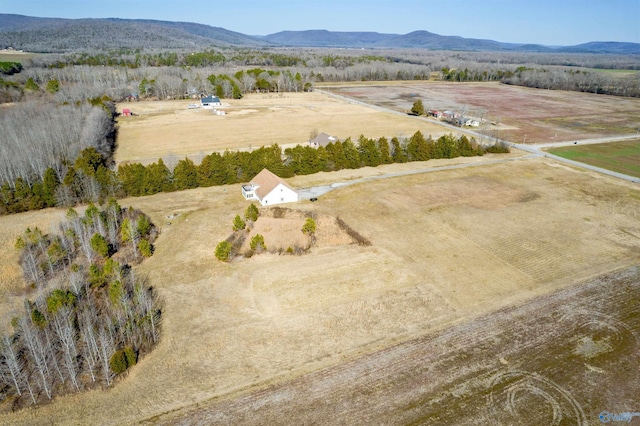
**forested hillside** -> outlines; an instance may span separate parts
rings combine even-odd
[[[17,15],[0,14],[0,48],[6,47],[37,52],[68,52],[80,50],[125,48],[130,49],[142,48],[153,49],[195,49],[210,46],[225,46],[230,45],[243,46],[259,46],[267,43],[258,39],[221,28],[191,23],[145,20],[101,19],[76,19],[36,18]]]
[[[536,44],[530,45],[451,36],[445,36],[421,30],[405,34],[383,34],[372,31],[366,32],[339,32],[323,30],[286,31],[260,36],[251,36],[204,24],[138,19],[74,19],[38,18],[18,15],[0,14],[0,46],[39,52],[67,52],[84,49],[134,49],[138,48],[157,49],[198,48],[217,46],[284,46],[307,47],[362,48],[388,48],[475,51],[517,51],[640,54],[640,43],[595,42],[574,46],[549,47]],[[220,25],[225,25],[225,18],[221,17]]]

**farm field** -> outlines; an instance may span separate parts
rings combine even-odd
[[[37,56],[37,54],[26,52],[22,52],[14,50],[0,49],[0,61],[21,62],[32,59],[33,57]]]
[[[579,145],[555,148],[548,150],[551,153],[566,158],[621,173],[633,176],[640,177],[640,140],[603,144],[597,144]]]
[[[380,111],[364,106],[350,103],[317,93],[284,93],[280,94],[247,94],[241,100],[223,99],[223,106],[218,108],[226,112],[225,116],[216,116],[211,110],[197,109],[188,109],[188,105],[198,101],[162,101],[128,102],[116,105],[119,112],[124,108],[130,108],[135,115],[118,117],[119,133],[119,145],[115,155],[116,162],[139,162],[146,164],[157,161],[161,157],[173,156],[179,159],[189,156],[198,164],[202,156],[215,151],[234,150],[247,150],[275,144],[285,147],[304,143],[309,140],[312,131],[324,132],[343,140],[350,136],[355,142],[363,134],[368,138],[393,137],[409,137],[418,130],[435,138],[452,131],[434,123],[415,120],[411,117]]]
[[[286,424],[296,417],[307,424],[348,418],[364,425],[376,401],[389,401],[383,418],[390,423],[442,423],[460,414],[461,425],[496,418],[504,424],[552,424],[554,419],[595,423],[600,411],[632,410],[640,401],[632,390],[637,388],[638,300],[638,265],[640,261],[640,192],[634,184],[565,166],[544,158],[509,154],[510,161],[479,166],[479,162],[505,158],[500,156],[453,160],[458,165],[468,161],[473,167],[371,181],[338,189],[320,197],[317,203],[303,202],[288,207],[341,219],[373,243],[369,246],[356,246],[336,238],[302,256],[264,254],[226,264],[214,260],[215,245],[230,233],[233,217],[247,208],[238,184],[121,200],[147,213],[161,229],[154,256],[140,266],[164,301],[161,344],[112,389],[68,396],[38,408],[0,416],[2,424],[33,424],[45,418],[48,423],[85,424],[177,423],[201,419],[203,423],[259,423]],[[295,177],[288,182],[298,188],[452,163],[450,159]],[[35,222],[44,227],[64,211],[52,210],[0,218],[0,241],[14,241],[18,233]],[[20,292],[19,277],[13,275],[8,286],[3,280],[3,299]],[[1,270],[12,270],[17,254],[9,250],[0,260]],[[543,407],[531,417],[526,404]],[[326,403],[335,409],[324,416]]]
[[[372,84],[345,83],[339,84],[319,84],[318,88],[399,111],[409,111],[416,99],[421,99],[426,110],[430,109],[459,111],[465,115],[485,119],[488,123],[474,129],[492,137],[498,137],[512,142],[545,143],[597,138],[606,136],[635,134],[640,122],[640,99],[575,92],[534,89],[497,83],[399,82]],[[495,121],[499,126],[489,124]]]

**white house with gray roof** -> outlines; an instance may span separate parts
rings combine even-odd
[[[265,168],[247,184],[242,185],[242,194],[246,200],[256,200],[263,206],[274,205],[299,201],[299,197],[298,192],[291,187],[282,179]]]

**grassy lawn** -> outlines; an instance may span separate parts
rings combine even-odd
[[[634,140],[617,143],[597,144],[565,147],[549,150],[550,153],[565,158],[581,162],[632,176],[640,177],[640,140]]]

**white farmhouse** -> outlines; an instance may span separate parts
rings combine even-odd
[[[222,106],[222,104],[220,100],[217,96],[215,96],[210,95],[210,96],[203,97],[200,101],[202,108],[207,109],[213,109],[217,106]]]
[[[282,179],[265,168],[251,180],[249,184],[242,185],[242,193],[245,199],[250,200],[257,200],[263,206],[294,202],[299,201],[298,193],[292,188]]]

